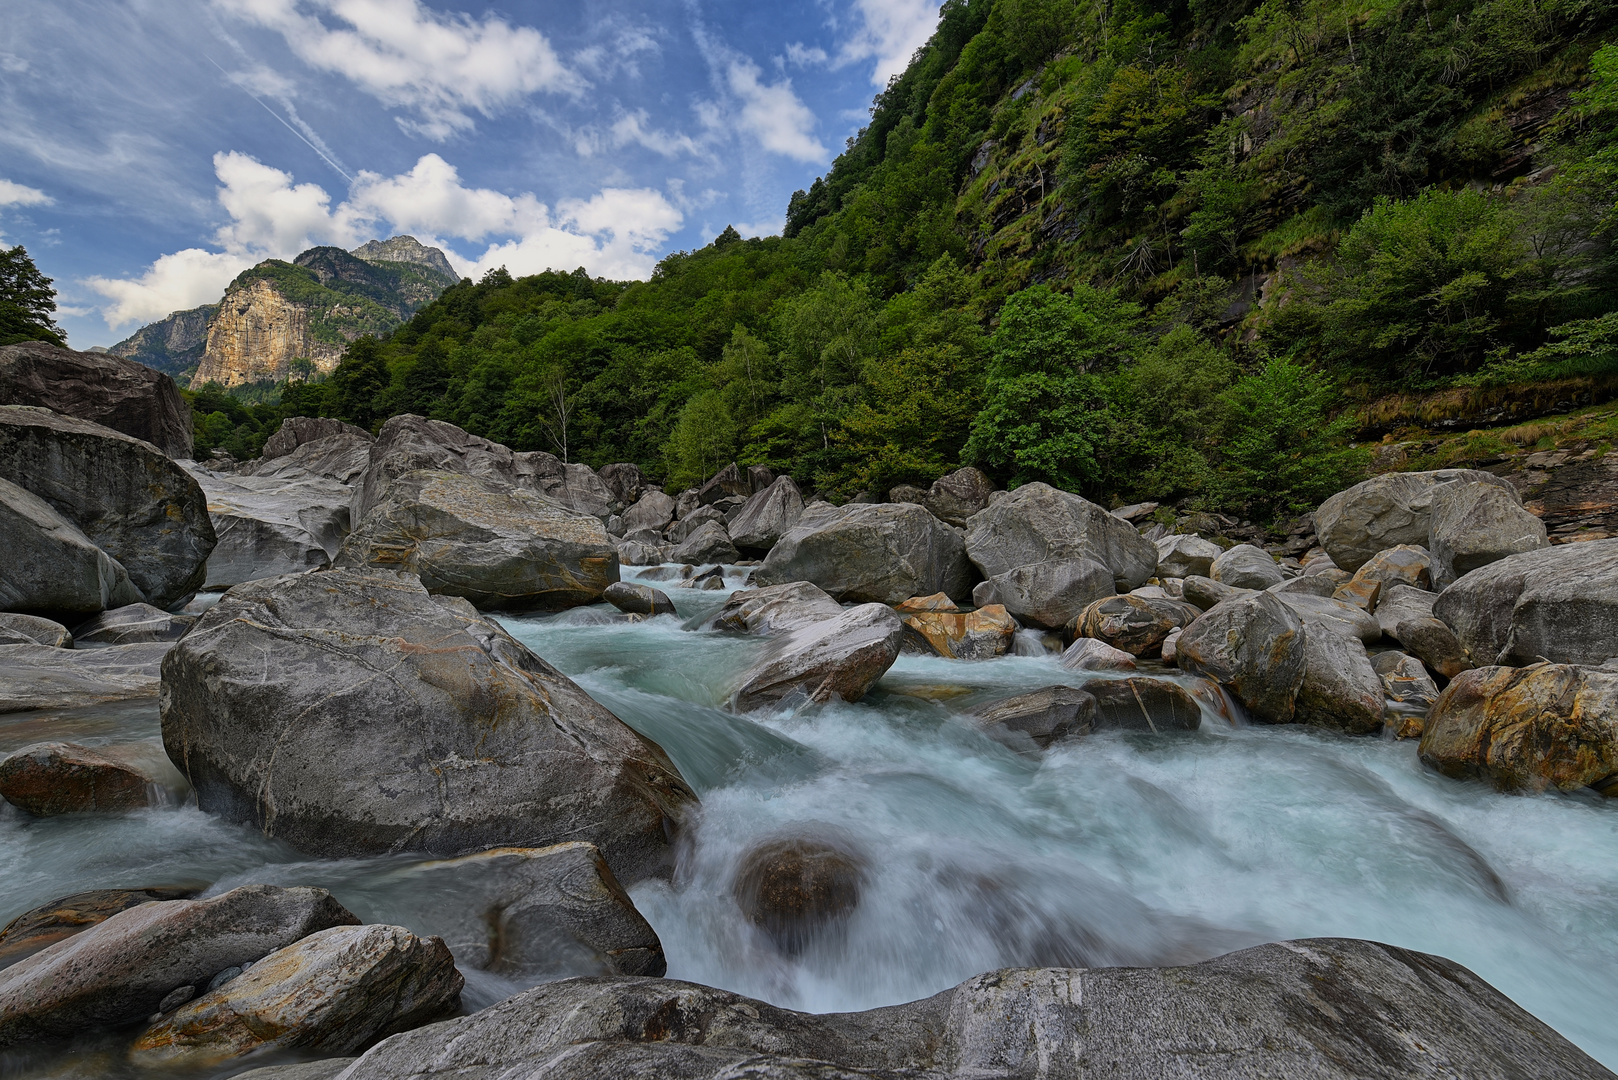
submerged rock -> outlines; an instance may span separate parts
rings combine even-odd
[[[1618,538],[1565,545],[1513,555],[1466,574],[1437,598],[1431,613],[1452,628],[1465,654],[1473,665],[1524,664],[1542,659],[1561,664],[1598,665],[1618,652]]]
[[[1177,642],[1177,665],[1184,671],[1206,677],[1229,688],[1258,722],[1285,723],[1294,720],[1296,695],[1304,679],[1306,660],[1305,629],[1301,618],[1276,595],[1261,591],[1219,602],[1185,628]]]
[[[915,504],[851,504],[837,509],[829,506],[810,508],[781,538],[754,575],[759,584],[767,585],[798,581],[812,582],[841,602],[894,604],[914,596],[943,592],[963,602],[971,596],[971,570],[960,535]]]
[[[980,707],[971,715],[978,728],[988,735],[1016,749],[1024,749],[1027,744],[1042,750],[1064,737],[1088,735],[1093,727],[1097,710],[1097,699],[1086,690],[1064,685],[1053,685],[1041,689],[992,702]]]
[[[794,838],[764,843],[743,855],[733,891],[745,917],[761,929],[784,954],[795,956],[839,922],[849,917],[859,902],[865,871],[864,861],[846,845],[815,838]]]
[[[969,521],[965,552],[986,578],[993,578],[1015,568],[1054,559],[1089,558],[1101,563],[1113,572],[1116,590],[1127,591],[1143,584],[1155,573],[1159,555],[1154,544],[1142,538],[1130,524],[1076,495],[1037,482],[1022,486],[999,498]]]
[[[0,404],[42,407],[67,416],[91,422],[151,444],[171,458],[189,458],[193,450],[193,413],[169,375],[114,354],[79,352],[36,340],[0,347]]]
[[[1095,601],[1114,595],[1115,575],[1109,567],[1092,559],[1080,557],[1051,560],[1013,568],[988,580],[983,598],[974,590],[974,602],[982,606],[998,602],[1023,625],[1050,630],[1063,629]]]
[[[95,545],[80,529],[32,492],[0,478],[0,543],[10,555],[6,573],[0,579],[0,607],[13,611],[47,612],[65,617],[80,616],[139,601],[141,596],[122,564]]]
[[[208,611],[163,663],[162,727],[167,754],[192,782],[203,810],[247,822],[311,854],[339,858],[411,850],[453,855],[502,846],[536,847],[578,838],[597,843],[616,872],[634,881],[664,864],[677,820],[694,797],[664,753],[462,600],[430,596],[415,577],[386,571],[340,570],[239,585]]]
[[[735,709],[746,711],[776,704],[789,695],[803,694],[811,702],[824,702],[836,698],[850,702],[858,700],[891,666],[902,648],[905,628],[898,615],[887,605],[872,603],[850,608],[833,617],[798,627],[777,638],[768,657],[746,673],[730,701]]]
[[[0,760],[0,797],[36,818],[83,812],[119,812],[146,807],[152,803],[148,790],[157,786],[160,780],[128,762],[84,746],[60,742],[46,742],[25,747]]]
[[[0,713],[31,709],[64,708],[155,696],[159,693],[160,663],[172,646],[165,642],[115,646],[84,650],[32,645],[0,645]]]
[[[195,616],[171,613],[147,604],[137,603],[108,610],[75,628],[73,638],[80,647],[91,645],[122,645],[146,642],[170,642],[176,640],[189,630],[196,620]]]
[[[622,612],[649,616],[677,614],[675,606],[666,594],[647,585],[620,581],[609,584],[602,597]]]
[[[80,933],[120,912],[145,903],[191,898],[201,890],[195,887],[175,886],[140,889],[119,889],[93,890],[62,897],[18,916],[0,930],[0,968],[7,967],[55,943]]]
[[[1377,553],[1401,545],[1429,545],[1433,494],[1438,485],[1457,483],[1488,483],[1511,490],[1507,481],[1480,470],[1446,469],[1427,472],[1389,473],[1376,476],[1330,497],[1315,511],[1314,520],[1319,542],[1339,568],[1352,574]]]

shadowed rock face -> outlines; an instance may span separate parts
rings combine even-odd
[[[336,570],[240,585],[206,613],[163,664],[162,726],[167,753],[196,787],[200,808],[262,829],[312,854],[340,857],[420,850],[449,857],[501,846],[539,847],[570,839],[595,842],[617,874],[633,881],[662,867],[678,817],[696,799],[659,747],[637,733],[461,599],[431,596],[414,577],[386,571]]]
[[[858,903],[865,870],[862,860],[845,846],[815,838],[796,838],[765,843],[744,855],[736,878],[735,895],[744,915],[788,955],[800,954],[812,940],[849,916]]]
[[[95,423],[151,444],[171,458],[189,458],[193,450],[192,414],[171,377],[144,365],[115,355],[78,352],[39,341],[0,347],[0,405],[40,406],[58,413]]]
[[[1309,939],[1261,946],[1181,968],[1008,969],[982,974],[930,999],[861,1013],[800,1014],[719,990],[671,980],[592,979],[546,984],[469,1017],[399,1035],[370,1050],[344,1074],[347,1080],[484,1080],[521,1075],[557,1080],[644,1080],[655,1077],[797,1080],[966,1080],[983,1077],[1130,1080],[1194,1077],[1204,1080],[1408,1080],[1463,1076],[1471,1080],[1611,1080],[1611,1073],[1466,969],[1441,958],[1370,942],[1339,939]]]
[[[0,545],[10,554],[6,571],[0,578],[0,607],[14,611],[41,611],[69,619],[139,601],[141,595],[122,565],[93,543],[76,525],[35,494],[9,481],[0,478]]]

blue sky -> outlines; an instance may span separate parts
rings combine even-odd
[[[289,258],[314,243],[356,244],[402,232],[441,246],[468,276],[503,263],[516,273],[577,266],[612,278],[644,277],[663,253],[703,245],[730,223],[748,235],[778,233],[789,194],[818,176],[866,117],[871,97],[932,32],[939,0],[808,0],[747,4],[728,0],[510,0],[500,6],[403,0],[7,0],[0,41],[0,244],[24,244],[59,290],[60,320],[75,348],[111,343],[168,312],[215,301],[234,274],[266,257]]]

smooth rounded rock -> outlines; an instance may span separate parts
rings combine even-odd
[[[1218,545],[1193,534],[1181,534],[1162,537],[1154,542],[1158,552],[1158,563],[1155,576],[1162,578],[1174,577],[1181,578],[1195,576],[1210,577],[1213,563],[1224,551]]]
[[[1095,671],[1120,671],[1135,670],[1137,666],[1134,655],[1098,639],[1089,637],[1079,637],[1060,654],[1060,665],[1070,670]]]
[[[780,634],[840,616],[844,609],[822,589],[808,582],[793,582],[784,584],[737,591],[731,595],[708,622],[710,628],[750,634],[769,635]]]
[[[804,580],[814,583],[840,602],[894,604],[914,596],[943,592],[962,602],[970,597],[973,580],[961,537],[921,507],[911,504],[852,504],[842,507],[810,508],[782,537],[754,575],[761,586]]]
[[[690,532],[685,538],[668,556],[671,561],[701,565],[710,564],[734,564],[742,557],[720,521],[706,521]]]
[[[1378,601],[1375,617],[1385,636],[1393,639],[1418,658],[1431,670],[1446,680],[1453,678],[1471,666],[1454,631],[1433,615],[1437,595],[1408,585],[1395,585],[1382,593]]]
[[[1451,628],[1472,665],[1527,664],[1542,659],[1555,663],[1599,665],[1618,650],[1618,538],[1564,545],[1513,555],[1466,574],[1436,598],[1431,613]]]
[[[629,613],[649,616],[677,614],[676,607],[666,594],[647,585],[621,581],[610,584],[603,593],[603,599],[620,610]]]
[[[976,709],[971,716],[975,725],[987,735],[1016,749],[1043,749],[1064,738],[1089,734],[1093,727],[1097,708],[1096,698],[1086,690],[1061,684],[991,702]]]
[[[80,933],[120,912],[145,903],[192,898],[203,889],[199,886],[164,886],[141,889],[119,889],[91,890],[62,897],[17,916],[0,931],[0,969],[9,966],[55,943]]]
[[[1051,560],[1013,568],[988,580],[985,584],[994,598],[978,600],[978,591],[974,589],[974,601],[983,607],[988,603],[999,603],[1023,625],[1055,631],[1066,627],[1092,603],[1115,594],[1115,576],[1109,567],[1088,557]]]
[[[25,644],[71,649],[74,645],[72,634],[60,623],[41,617],[0,611],[0,645]]]
[[[1094,638],[1136,657],[1158,656],[1163,641],[1171,631],[1189,624],[1200,614],[1195,607],[1173,599],[1154,599],[1125,594],[1095,601],[1076,618],[1069,629],[1073,638]]]
[[[733,891],[745,917],[764,932],[785,955],[796,956],[833,925],[849,917],[859,902],[865,872],[864,861],[845,845],[816,838],[793,838],[764,843],[743,855]]]
[[[1229,688],[1257,721],[1268,723],[1286,723],[1294,720],[1296,695],[1304,679],[1306,654],[1304,621],[1275,594],[1260,592],[1221,601],[1185,628],[1177,642],[1177,664],[1182,670],[1208,678]]]
[[[809,702],[825,702],[835,698],[847,702],[857,701],[892,666],[902,647],[906,627],[891,607],[875,603],[849,608],[834,617],[802,625],[777,637],[769,654],[745,674],[730,700],[733,707],[743,712],[776,704],[789,696],[801,696]]]
[[[1037,482],[1022,486],[994,501],[967,524],[966,553],[985,578],[992,578],[1015,568],[1054,559],[1089,558],[1108,567],[1114,574],[1116,590],[1127,591],[1143,584],[1156,572],[1158,553],[1154,544],[1142,538],[1132,525],[1076,495]]]
[[[1200,726],[1202,710],[1193,696],[1171,679],[1144,676],[1132,676],[1118,679],[1095,679],[1083,687],[1096,699],[1097,709],[1093,725],[1094,731],[1113,730],[1140,731],[1159,733],[1196,730]]]
[[[166,641],[84,649],[65,649],[52,646],[26,645],[0,645],[0,714],[31,709],[68,708],[157,696],[160,685],[160,662],[173,646]]]
[[[1451,483],[1489,483],[1509,489],[1507,481],[1480,470],[1446,469],[1426,472],[1390,473],[1376,476],[1328,498],[1313,514],[1319,542],[1339,568],[1352,574],[1377,553],[1401,545],[1429,545],[1433,492],[1439,485]]]
[[[1431,502],[1429,545],[1431,551],[1433,587],[1440,592],[1466,573],[1516,554],[1544,549],[1550,546],[1546,525],[1523,507],[1517,491],[1492,483],[1467,482],[1438,485],[1434,490]]]
[[[947,474],[934,482],[920,502],[936,517],[949,524],[964,528],[971,517],[988,506],[990,496],[995,489],[993,481],[982,471],[970,465]]]
[[[798,521],[804,512],[804,504],[800,490],[790,476],[783,475],[762,489],[756,491],[729,521],[729,534],[736,547],[747,552],[769,551]]]
[[[151,444],[171,458],[189,458],[193,450],[193,413],[169,375],[111,353],[80,352],[33,340],[0,348],[0,404],[43,407],[63,415],[89,421]]]
[[[1281,583],[1284,578],[1280,568],[1268,553],[1252,545],[1242,544],[1226,550],[1213,560],[1209,576],[1221,584],[1234,588],[1262,590]]]
[[[75,627],[73,637],[79,647],[132,644],[146,642],[168,642],[177,640],[196,623],[196,616],[171,613],[147,604],[138,603],[108,610]]]
[[[156,778],[122,760],[83,746],[58,741],[27,746],[0,760],[0,797],[23,811],[39,818],[69,813],[119,812],[146,807],[152,803],[147,790],[159,783]]]
[[[120,563],[92,542],[85,533],[45,501],[12,482],[0,478],[0,542],[10,554],[4,574],[0,574],[0,607],[19,612],[44,612],[68,618],[140,601],[141,595]]]

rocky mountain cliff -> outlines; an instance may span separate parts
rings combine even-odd
[[[367,334],[385,334],[457,281],[457,276],[440,249],[427,247],[407,235],[383,241],[371,241],[351,253],[335,247],[312,248],[290,262],[269,259],[245,272],[232,283],[221,303],[175,313],[112,347],[110,351],[184,378],[195,388],[213,382],[228,388],[262,382],[280,382],[301,368],[308,376],[332,371],[348,342]]]

